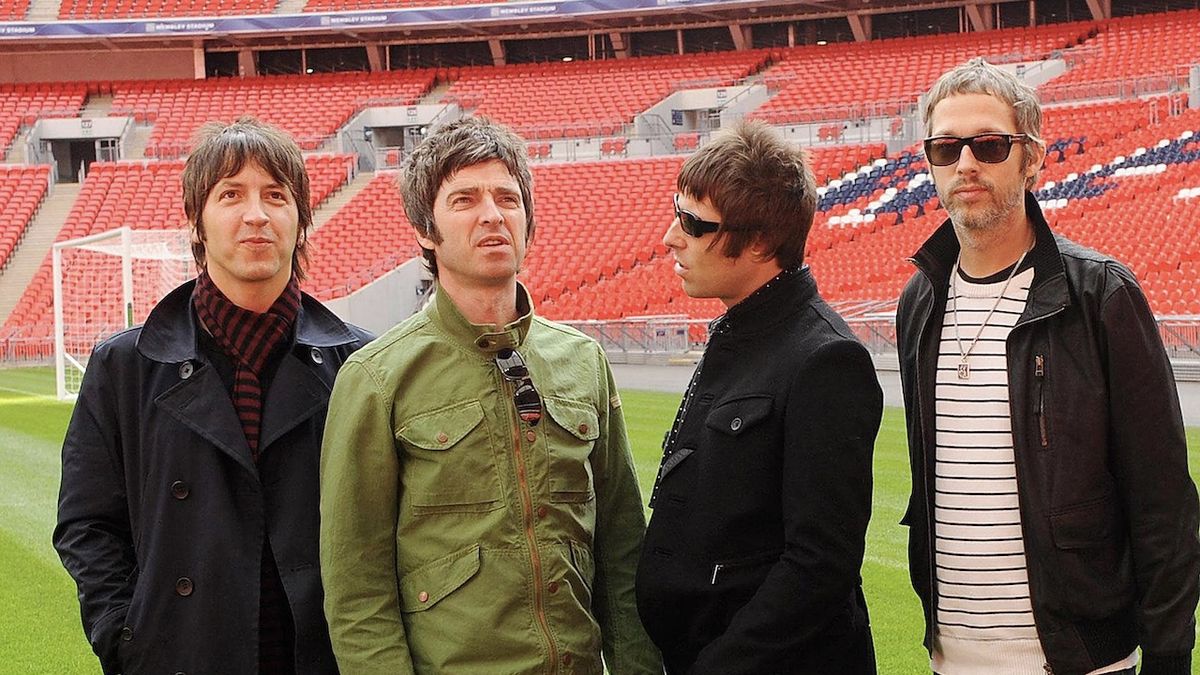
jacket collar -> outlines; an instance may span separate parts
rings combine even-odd
[[[1065,270],[1059,245],[1044,216],[1036,199],[1031,192],[1025,191],[1025,209],[1035,234],[1035,243],[1027,258],[1035,270],[1033,283],[1026,308],[1018,323],[1054,312],[1070,304],[1070,296],[1066,281]],[[943,223],[910,259],[931,282],[935,297],[944,298],[950,274],[960,250],[960,245],[949,217]]]
[[[490,354],[504,348],[517,348],[524,342],[533,320],[533,311],[531,299],[526,289],[521,283],[517,281],[517,311],[521,314],[517,320],[504,326],[493,324],[473,324],[465,318],[450,296],[438,285],[428,312],[432,322],[462,346],[472,349],[477,349]]]
[[[196,359],[198,355],[197,328],[195,314],[191,306],[191,298],[196,283],[194,279],[174,289],[157,304],[146,319],[137,342],[138,351],[145,357],[156,361],[172,363]],[[301,304],[295,323],[294,344],[315,347],[332,347],[354,343],[357,339],[342,321],[323,305],[307,294],[302,294]]]
[[[784,270],[708,325],[710,333],[719,334],[754,332],[778,323],[797,309],[809,303],[818,290],[808,265]]]

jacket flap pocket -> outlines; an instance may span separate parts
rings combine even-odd
[[[599,428],[598,415],[595,409],[587,403],[570,401],[556,398],[546,397],[544,400],[547,411],[556,423],[561,427],[577,438],[584,441],[595,441],[599,435]]]
[[[475,575],[480,567],[480,547],[478,543],[431,562],[401,577],[399,587],[401,608],[402,612],[418,612],[428,609],[459,588]]]
[[[483,420],[483,409],[480,401],[468,401],[415,416],[396,432],[396,437],[414,446],[428,450],[446,450],[458,443]]]
[[[1112,537],[1117,518],[1114,504],[1111,498],[1105,498],[1074,507],[1061,513],[1049,515],[1053,539],[1057,548],[1064,549],[1090,548],[1101,545]]]
[[[771,396],[759,395],[739,398],[727,401],[715,407],[708,415],[706,421],[706,427],[725,434],[737,436],[749,429],[764,419],[770,414],[772,406]]]

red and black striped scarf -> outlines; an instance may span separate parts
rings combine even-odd
[[[261,382],[262,370],[273,350],[288,338],[300,306],[300,292],[298,280],[293,276],[279,297],[265,313],[259,313],[239,307],[227,298],[204,271],[198,278],[193,297],[198,317],[217,345],[236,364],[232,400],[254,460],[258,463],[263,397]]]
[[[265,313],[257,313],[237,306],[224,295],[205,271],[198,278],[192,300],[198,317],[217,345],[236,365],[231,397],[254,461],[259,462],[259,445],[262,417],[263,393],[261,378],[263,369],[273,351],[288,338],[299,311],[301,295],[297,279],[293,276],[279,297]],[[259,642],[259,674],[294,674],[294,627],[290,608],[268,538],[264,537],[260,571]]]

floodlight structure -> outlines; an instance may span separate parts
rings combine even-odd
[[[138,230],[122,227],[113,230],[54,244],[52,249],[56,386],[58,399],[71,401],[76,397],[93,348],[107,337],[144,321],[149,312],[168,292],[196,274],[188,230]]]

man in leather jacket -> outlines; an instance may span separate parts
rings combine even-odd
[[[912,258],[918,269],[904,290],[896,315],[914,489],[903,523],[910,527],[910,572],[926,616],[925,641],[936,673],[1133,673],[1141,647],[1142,673],[1189,673],[1200,572],[1197,495],[1188,473],[1185,437],[1173,375],[1148,304],[1133,275],[1121,263],[1051,232],[1031,192],[1045,153],[1037,94],[1012,74],[977,58],[943,75],[927,96],[925,151],[938,194],[950,217]]]
[[[840,317],[822,299],[802,255],[816,205],[815,183],[804,156],[762,123],[749,123],[722,134],[687,160],[679,174],[675,218],[662,239],[675,258],[675,270],[688,296],[719,298],[729,310],[711,325],[709,343],[693,377],[665,445],[637,579],[638,608],[647,630],[662,652],[668,674],[796,673],[857,675],[875,672],[874,650],[860,576],[871,503],[873,445],[882,413],[882,395],[869,354]]]

